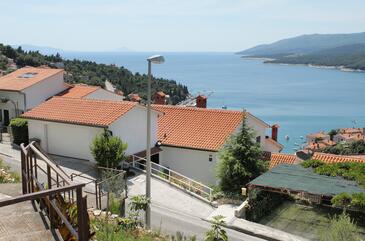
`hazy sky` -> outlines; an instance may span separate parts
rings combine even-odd
[[[0,42],[8,44],[29,44],[62,48],[68,50],[91,50],[96,51],[109,50],[124,47],[138,51],[238,51],[258,44],[271,42],[283,38],[310,33],[345,33],[365,31],[365,0],[359,0],[184,0],[44,0],[0,0]]]

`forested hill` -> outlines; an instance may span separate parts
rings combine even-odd
[[[350,69],[356,69],[365,70],[365,33],[355,33],[353,34],[324,34],[304,35],[292,38],[281,40],[271,44],[261,45],[239,52],[244,57],[252,57],[269,58],[274,59],[265,61],[267,63],[305,64],[324,66],[333,66]]]
[[[26,66],[33,66],[35,67],[45,65],[52,67],[63,65],[66,72],[65,78],[68,83],[83,83],[91,85],[96,85],[104,87],[105,80],[109,80],[119,90],[123,91],[125,95],[132,93],[137,93],[144,99],[146,99],[147,85],[147,75],[134,74],[126,68],[113,65],[99,64],[90,61],[72,60],[63,59],[59,54],[53,55],[44,55],[36,51],[24,51],[19,47],[15,49],[10,46],[0,44],[0,70],[2,70],[6,73],[11,71],[14,69],[9,67],[9,59],[12,59],[18,68]],[[154,78],[152,82],[152,93],[158,91],[162,91],[170,96],[170,101],[172,105],[186,99],[189,94],[187,87],[176,82],[177,81],[160,78]]]

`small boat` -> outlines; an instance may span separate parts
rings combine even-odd
[[[288,140],[290,139],[288,135],[285,135],[285,140],[289,141]]]

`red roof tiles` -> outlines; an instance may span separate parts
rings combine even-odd
[[[334,163],[353,162],[364,162],[365,164],[365,158],[361,157],[349,156],[338,155],[330,154],[325,153],[315,152],[312,157],[313,160],[318,160],[328,164]]]
[[[296,155],[289,154],[277,153],[264,152],[264,159],[268,161],[269,161],[269,169],[271,169],[276,166],[280,164],[295,164],[301,161],[300,160]]]
[[[0,77],[0,90],[20,91],[40,82],[47,78],[64,71],[61,69],[40,68],[30,67],[24,67],[13,72],[7,75]]]
[[[126,101],[93,100],[87,99],[82,99],[59,97],[53,97],[53,98],[45,102],[22,115],[24,118],[41,120],[83,125],[106,127],[122,116],[135,106],[137,105],[137,103]]]
[[[158,119],[158,138],[161,142],[164,145],[189,148],[213,151],[218,151],[220,147],[224,144],[227,138],[239,127],[245,112],[237,111],[214,109],[206,109],[190,107],[173,106],[165,105],[152,105],[154,109],[165,114]]]
[[[70,87],[70,88],[59,94],[59,96],[71,98],[82,98],[92,93],[101,88],[102,87],[96,86],[91,86],[83,84],[77,84]]]

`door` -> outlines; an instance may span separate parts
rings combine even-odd
[[[4,108],[4,126],[8,126],[9,124],[9,110],[5,110]]]

